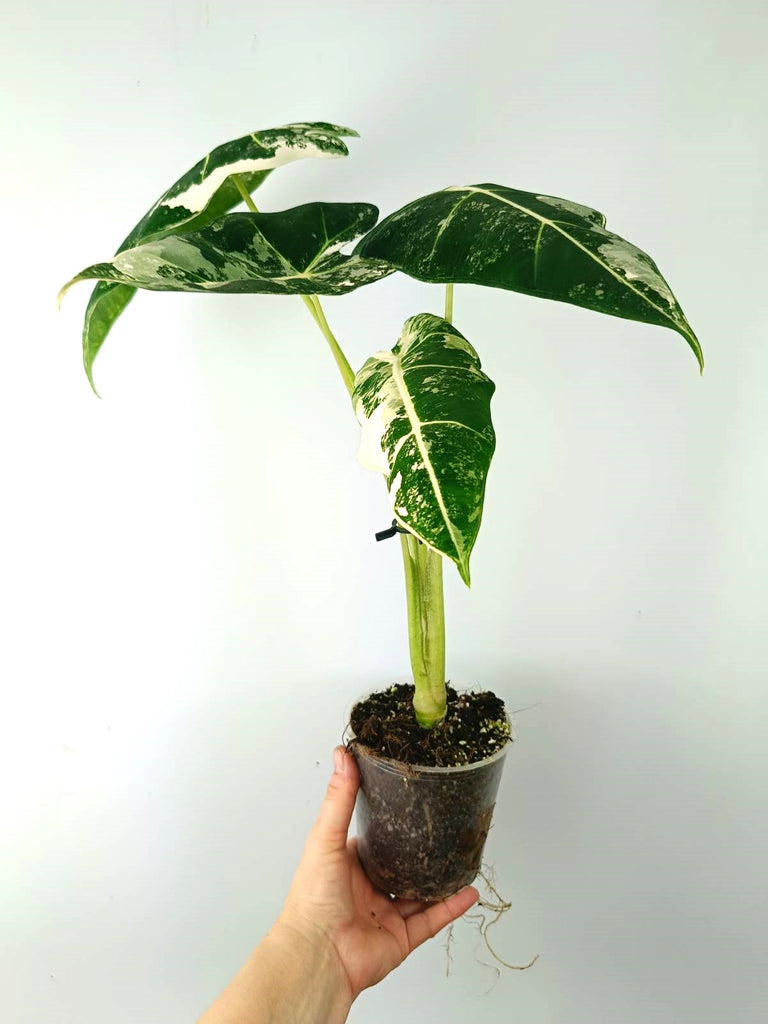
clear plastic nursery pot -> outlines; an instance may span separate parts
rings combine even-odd
[[[408,765],[373,752],[353,738],[349,746],[360,770],[361,784],[357,799],[356,812],[359,857],[369,879],[380,889],[399,897],[441,901],[471,882],[480,868],[485,841],[490,827],[499,784],[509,743],[487,758],[470,764],[453,767]]]

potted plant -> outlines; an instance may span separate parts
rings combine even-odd
[[[469,558],[480,526],[486,480],[495,444],[489,404],[494,390],[471,343],[452,323],[453,285],[472,284],[517,291],[673,329],[685,338],[703,369],[701,348],[669,286],[648,254],[606,229],[603,214],[572,201],[491,184],[448,187],[413,201],[378,223],[378,208],[366,203],[309,203],[278,212],[259,212],[250,196],[274,169],[297,158],[346,156],[345,138],[356,132],[319,121],[257,132],[217,147],[163,193],[123,242],[113,258],[80,271],[61,291],[82,280],[97,280],[85,313],[83,363],[92,388],[94,361],[113,325],[138,288],[179,291],[286,294],[300,296],[327,341],[362,428],[361,461],[384,475],[393,518],[391,534],[399,534],[405,572],[408,627],[413,685],[393,686],[358,702],[351,715],[352,744],[363,778],[358,813],[361,860],[374,883],[399,896],[441,899],[470,881],[478,870],[511,730],[502,700],[490,693],[458,694],[446,684],[442,572],[444,559],[453,562],[466,585],[470,582]],[[407,320],[392,350],[373,354],[355,374],[328,324],[318,296],[343,294],[397,272],[446,287],[444,315],[421,311]],[[246,211],[230,212],[242,202]]]

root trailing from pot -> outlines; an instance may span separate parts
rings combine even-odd
[[[498,978],[501,974],[500,967],[518,971],[526,970],[533,966],[540,957],[537,953],[527,964],[519,965],[510,963],[503,959],[492,945],[488,937],[488,932],[512,906],[511,902],[504,900],[496,888],[494,870],[487,865],[483,865],[483,869],[478,872],[476,883],[479,879],[485,886],[487,893],[481,895],[476,905],[464,915],[463,919],[472,924],[478,932],[495,963],[488,963],[478,959],[478,963],[496,972]],[[444,945],[446,952],[446,977],[450,976],[452,961],[451,945],[454,940],[453,932],[454,923],[448,928]]]

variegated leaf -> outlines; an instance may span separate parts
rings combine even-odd
[[[170,233],[196,230],[215,220],[242,200],[231,178],[233,174],[242,175],[250,192],[259,185],[274,168],[307,157],[329,158],[349,155],[342,136],[358,136],[352,129],[320,122],[294,124],[253,133],[216,147],[172,185],[157,201],[124,241],[119,251]]]
[[[357,239],[375,223],[379,212],[371,204],[313,203],[277,213],[261,214],[246,213],[228,214],[200,230],[179,235],[173,234],[124,250],[108,262],[88,267],[65,286],[64,291],[79,280],[98,279],[130,287],[161,291],[297,294],[342,294],[391,274],[394,268],[382,261],[344,255],[338,250]]]
[[[470,585],[469,558],[479,530],[487,475],[496,442],[490,415],[490,401],[496,385],[481,371],[480,359],[468,340],[447,321],[431,314],[420,314],[407,320],[394,350],[373,355],[356,375],[353,402],[363,432],[359,461],[385,475],[394,516],[402,526],[432,548],[454,561],[463,580]]]
[[[340,157],[349,154],[342,137],[358,135],[351,129],[321,122],[292,124],[254,133],[216,147],[181,177],[158,199],[121,244],[118,253],[150,240],[155,240],[171,233],[194,231],[206,226],[240,203],[242,198],[232,178],[233,173],[239,175],[248,191],[252,193],[277,166],[306,157]],[[135,288],[124,284],[102,281],[96,285],[86,310],[83,337],[83,359],[89,382],[94,386],[92,371],[94,361],[112,326],[135,293]]]
[[[685,338],[703,369],[703,359],[700,345],[670,288],[650,256],[622,238],[605,229],[605,217],[593,209],[559,198],[528,193],[493,184],[453,187],[423,197],[385,218],[357,245],[356,254],[384,259],[411,276],[428,282],[473,283],[512,290],[570,303],[616,316],[672,328]]]

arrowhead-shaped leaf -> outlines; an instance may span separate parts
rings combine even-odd
[[[338,157],[348,155],[348,150],[341,137],[358,135],[354,130],[321,122],[292,124],[251,134],[224,144],[211,151],[180,178],[158,199],[125,239],[118,253],[144,242],[205,227],[241,202],[242,197],[231,176],[238,174],[248,191],[252,193],[277,166],[306,157]],[[118,283],[100,282],[93,291],[86,311],[83,336],[83,359],[88,378],[93,388],[92,366],[112,326],[135,293],[134,287]]]
[[[356,375],[353,401],[363,432],[359,461],[385,474],[393,513],[400,524],[432,548],[454,561],[464,581],[470,585],[469,558],[479,530],[487,475],[496,442],[490,415],[490,401],[496,385],[482,372],[480,361],[472,345],[447,321],[431,314],[420,314],[407,320],[394,350],[373,355]]]
[[[83,279],[99,279],[134,288],[165,291],[295,294],[341,294],[393,273],[393,268],[385,262],[340,254],[339,249],[358,238],[375,223],[379,210],[370,204],[313,203],[277,213],[260,214],[246,213],[227,214],[200,230],[177,235],[170,235],[121,251],[111,261],[84,269],[63,290]]]
[[[605,229],[605,218],[598,211],[563,199],[523,192],[490,183],[463,187],[453,187],[423,197],[382,220],[357,246],[356,254],[387,260],[400,270],[422,281],[481,284],[566,302],[616,316],[672,328],[685,338],[703,369],[703,359],[700,346],[675,297],[651,257],[627,241]]]

